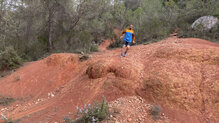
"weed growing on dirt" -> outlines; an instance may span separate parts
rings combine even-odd
[[[109,114],[107,101],[106,101],[105,97],[103,97],[102,102],[96,102],[92,105],[88,104],[89,105],[84,105],[84,108],[82,108],[76,107],[77,111],[76,113],[77,119],[75,120],[71,119],[73,118],[65,117],[64,119],[66,123],[99,123],[105,119],[106,119]]]
[[[5,71],[0,71],[0,78],[3,77],[5,77],[13,73],[15,71],[13,70],[3,70]]]
[[[85,54],[79,57],[80,61],[85,61],[89,59],[89,55],[87,54]]]
[[[0,97],[0,105],[6,106],[10,104],[16,100],[14,98],[6,97]]]
[[[150,114],[151,114],[153,119],[156,120],[158,120],[160,115],[161,110],[160,106],[154,105],[153,105],[150,110]]]
[[[19,81],[20,79],[20,75],[16,75],[13,77],[15,81]]]
[[[2,119],[4,123],[17,123],[21,120],[14,120],[10,117],[7,117],[2,114],[1,115],[1,119]]]

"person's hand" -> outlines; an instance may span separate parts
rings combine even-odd
[[[120,36],[121,41],[123,37],[124,36]]]
[[[133,41],[133,45],[134,44],[137,42]]]

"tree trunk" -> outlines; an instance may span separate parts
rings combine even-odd
[[[50,52],[53,48],[52,37],[53,29],[52,16],[53,15],[49,14],[49,29],[48,40],[49,46],[49,50]]]
[[[54,10],[54,5],[50,5],[52,4],[50,0],[48,0],[48,4],[47,2],[48,6],[47,4],[49,12],[48,23],[48,29],[49,27],[48,34],[48,50],[51,51],[53,50],[53,43],[52,42],[53,38],[52,40],[53,34],[53,24]]]
[[[75,21],[76,22],[72,22],[69,29],[68,37],[66,42],[68,45],[67,51],[68,50],[70,50],[71,46],[71,42],[70,44],[71,41],[73,29],[75,28],[77,24],[80,20],[80,15],[78,15]]]

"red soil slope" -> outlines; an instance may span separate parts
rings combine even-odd
[[[173,38],[169,38],[160,42],[147,45],[140,45],[132,47],[125,58],[120,58],[120,49],[109,51],[100,52],[92,54],[90,59],[86,61],[80,62],[78,56],[74,54],[55,54],[39,61],[30,63],[26,65],[7,77],[0,79],[0,95],[13,97],[17,100],[9,106],[4,107],[0,105],[0,114],[6,115],[15,119],[20,119],[24,122],[64,122],[64,116],[70,114],[74,114],[77,106],[81,107],[84,104],[92,103],[95,99],[100,99],[104,93],[108,101],[112,101],[120,97],[137,95],[143,97],[147,103],[160,105],[169,121],[176,122],[219,122],[219,45],[204,40],[191,38],[183,39]]]

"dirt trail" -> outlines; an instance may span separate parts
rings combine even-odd
[[[72,54],[54,54],[46,58],[36,62],[29,63],[22,67],[12,74],[4,78],[0,78],[0,94],[4,96],[10,96],[16,99],[14,103],[7,107],[0,106],[0,114],[8,115],[15,119],[21,119],[23,123],[36,122],[64,122],[63,117],[69,114],[74,114],[77,106],[81,107],[85,104],[91,103],[95,100],[100,100],[104,94],[108,101],[112,101],[121,97],[132,96],[139,96],[143,98],[147,104],[153,105],[154,104],[159,105],[163,108],[163,112],[167,118],[162,121],[179,122],[184,122],[186,120],[193,122],[219,122],[219,84],[219,45],[205,40],[192,38],[181,39],[173,37],[161,41],[147,45],[132,46],[126,57],[120,59],[120,49],[110,50],[106,50],[106,44],[101,45],[104,51],[92,54],[90,59],[84,62],[79,61],[78,55]]]

